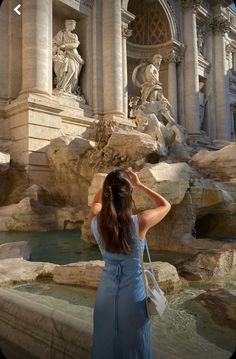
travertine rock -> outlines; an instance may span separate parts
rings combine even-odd
[[[9,188],[9,184],[8,171],[10,164],[10,156],[8,153],[0,152],[0,205],[2,204],[5,199],[7,195]]]
[[[191,168],[185,163],[167,163],[163,162],[158,164],[152,165],[146,165],[138,174],[140,181],[156,192],[157,192],[164,196],[172,205],[181,203],[189,186],[189,182],[191,174]],[[134,188],[134,198],[137,209],[146,209],[152,207],[153,205],[152,201],[139,189]]]
[[[98,260],[93,261],[81,262],[56,267],[53,272],[53,279],[56,283],[65,284],[84,286],[88,286],[93,288],[97,288],[98,286],[102,270],[104,267],[104,261]],[[170,292],[180,287],[182,285],[175,267],[169,263],[161,262],[153,262],[153,267],[156,278],[161,288],[166,292]],[[149,268],[149,264],[145,263],[145,268]]]
[[[9,258],[0,260],[0,286],[10,286],[8,285],[24,282],[30,282],[35,280],[40,277],[51,277],[53,271],[56,266],[55,264],[43,262],[30,262],[25,260],[21,258]]]
[[[105,173],[96,173],[93,178],[90,186],[88,190],[88,205],[91,206],[93,199],[98,190],[103,186],[103,181],[104,183],[105,177],[108,175]]]
[[[22,200],[18,203],[7,206],[0,207],[0,231],[40,231],[60,229],[71,228],[79,228],[84,217],[83,212],[77,208],[71,207],[64,207],[60,208],[53,206],[46,206],[33,199],[27,197]]]
[[[156,142],[150,135],[146,134],[133,130],[128,131],[126,130],[119,129],[114,131],[109,139],[108,143],[104,149],[105,154],[108,153],[107,157],[111,162],[117,158],[121,159],[123,162],[131,160],[138,160],[157,150]]]
[[[0,246],[0,260],[8,258],[22,258],[26,260],[28,260],[29,259],[31,254],[31,250],[27,242],[25,241],[21,241],[17,242],[5,243],[1,245]]]
[[[209,249],[210,250],[203,251],[195,255],[192,259],[187,261],[179,266],[178,271],[180,275],[189,280],[207,280],[213,278],[220,278],[227,274],[231,273],[236,271],[236,250],[231,250],[223,251],[219,250]]]
[[[4,152],[0,152],[0,174],[4,173],[5,172],[9,169],[10,163],[10,154]]]
[[[101,272],[104,266],[104,261],[98,260],[92,261],[87,261],[76,263],[60,266],[56,267],[53,273],[53,279],[56,283],[65,284],[84,286],[92,287],[93,288],[97,288],[99,283]]]
[[[187,253],[194,254],[198,252],[191,244],[193,239],[192,232],[193,227],[195,220],[189,195],[189,192],[187,192],[183,200],[180,204],[173,205],[170,211],[166,217],[159,223],[155,226],[150,229],[147,234],[147,239],[149,244],[149,248],[153,250],[167,250],[177,252]]]
[[[236,296],[232,294],[226,290],[222,288],[215,289],[211,289],[197,296],[194,300],[201,304],[210,313],[212,318],[215,322],[221,326],[225,326],[230,328],[236,330]]]
[[[190,191],[191,196],[194,209],[198,211],[199,212],[204,209],[207,209],[207,212],[209,212],[209,207],[215,206],[224,202],[224,195],[223,190],[219,185],[218,183],[212,180],[204,178],[198,178],[193,181],[193,182],[191,186]]]
[[[51,189],[52,193],[67,204],[77,206],[80,204],[87,205],[87,200],[88,188],[90,183],[92,170],[84,157],[88,151],[92,149],[94,144],[92,142],[80,137],[73,138],[65,136],[52,140],[47,150],[47,155],[49,162],[49,164],[54,173],[55,181],[54,185]]]
[[[194,215],[196,218],[196,223],[195,227],[197,232],[197,237],[204,238],[210,237],[215,238],[234,238],[236,234],[236,223],[235,219],[236,211],[236,183],[233,181],[225,183],[219,182],[212,179],[203,178],[198,176],[199,177],[192,178],[189,194],[191,196],[192,208]]]
[[[232,180],[236,178],[236,142],[215,151],[211,151],[203,150],[194,155],[192,158],[191,164],[194,166],[205,170],[209,176],[215,179],[222,181],[228,181]]]
[[[0,219],[1,217],[0,226],[0,230],[5,231],[13,230],[20,231],[41,231],[47,229],[52,229],[52,223],[55,223],[55,211],[51,211],[52,208],[44,206],[36,201],[29,198],[25,198],[17,204],[13,204],[8,206],[0,207]]]
[[[165,293],[168,293],[181,287],[181,282],[177,271],[175,267],[176,266],[174,266],[167,262],[163,262],[155,261],[157,262],[152,262],[153,270],[155,275],[156,281],[157,279],[158,284]],[[149,264],[145,264],[146,269],[150,268],[149,267]]]

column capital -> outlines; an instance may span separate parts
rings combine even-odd
[[[164,56],[163,57],[163,62],[168,63],[178,63],[182,61],[184,57],[185,48],[183,44],[182,46],[177,49],[173,48],[168,48]]]
[[[177,54],[176,50],[172,49],[169,49],[163,57],[163,62],[168,63],[176,63],[178,60]]]
[[[221,33],[223,35],[229,32],[230,28],[230,22],[221,15],[220,16],[214,17],[209,25],[211,29],[214,33]]]
[[[184,9],[190,8],[194,11],[198,11],[196,10],[202,5],[203,1],[204,0],[182,0],[182,5]]]
[[[130,29],[126,26],[128,25],[122,24],[121,29],[122,37],[127,40],[132,34],[132,31],[134,31]]]

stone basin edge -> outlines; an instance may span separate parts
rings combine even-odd
[[[52,309],[44,305],[22,297],[16,293],[13,293],[5,289],[0,288],[0,339],[11,343],[23,349],[36,358],[43,359],[48,359],[52,358],[57,359],[65,358],[72,359],[88,359],[90,356],[92,341],[92,325],[84,321],[73,317],[58,310]]]

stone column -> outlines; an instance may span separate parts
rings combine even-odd
[[[122,77],[122,46],[121,23],[121,1],[107,0],[103,0],[103,15],[102,19],[103,29],[103,84],[104,97],[103,110],[105,116],[111,115],[124,116],[123,109],[123,100]]]
[[[50,94],[52,90],[52,0],[24,0],[22,4],[22,84],[22,88],[21,93],[32,92]]]
[[[173,117],[177,120],[177,87],[176,70],[176,66],[177,58],[175,50],[171,49],[168,53],[166,59],[167,64],[168,62],[168,99],[170,103],[172,106],[172,113]]]
[[[230,104],[229,103],[229,81],[228,76],[226,55],[225,42],[225,35],[229,28],[229,22],[220,16],[213,19],[212,25],[212,29],[215,35],[215,95],[215,99],[216,112],[215,110],[216,139],[230,140],[231,136]]]
[[[206,85],[206,93],[208,97],[208,100],[206,108],[207,115],[206,117],[207,121],[206,126],[206,130],[208,135],[211,139],[215,139],[216,138],[215,117],[216,119],[215,109],[216,111],[215,98],[215,75],[214,54],[214,37],[211,28],[209,28],[207,39],[207,59],[211,65],[209,70],[209,74],[207,78]]]
[[[184,56],[185,48],[183,44],[179,50],[178,58],[178,62],[176,66],[177,82],[177,94],[178,94],[177,98],[178,104],[177,108],[178,110],[177,119],[179,124],[185,127],[186,127],[185,122],[185,102],[184,83]]]
[[[92,56],[93,64],[93,77],[92,75],[93,81],[93,116],[98,119],[102,119],[103,109],[103,67],[102,63],[103,59],[102,50],[103,52],[102,43],[102,0],[96,0],[93,5],[92,12],[93,10],[93,52]]]
[[[185,124],[188,131],[190,135],[195,135],[199,134],[200,130],[200,124],[199,97],[199,90],[198,67],[198,54],[197,39],[196,16],[196,11],[199,4],[199,0],[182,0],[184,10],[184,14],[183,18],[184,22],[184,44],[186,47],[184,62],[185,67],[184,70],[185,104]]]
[[[123,67],[123,110],[125,117],[128,117],[128,85],[127,66],[127,39],[131,36],[132,32],[132,30],[128,29],[128,27],[124,25],[122,25],[122,47]]]

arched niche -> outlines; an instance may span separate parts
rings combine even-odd
[[[133,70],[140,62],[146,61],[150,61],[154,54],[159,53],[164,57],[169,50],[173,48],[173,44],[178,43],[177,36],[177,27],[173,12],[166,0],[129,0],[127,4],[127,10],[135,16],[135,20],[130,23],[129,27],[132,31],[132,34],[127,42],[127,57],[128,87],[129,97],[139,95],[139,89],[133,85],[131,78]],[[168,91],[167,85],[168,69],[168,64],[163,60],[160,70],[160,79],[163,84],[163,90],[166,95]]]
[[[129,0],[128,2],[126,1],[127,10],[135,15],[136,19],[130,24],[130,27],[133,31],[130,41],[136,43],[147,45],[157,45],[155,44],[166,42],[170,40],[177,39],[177,27],[172,9],[171,9],[166,0]]]

